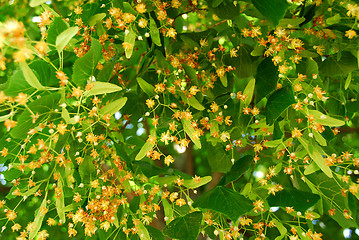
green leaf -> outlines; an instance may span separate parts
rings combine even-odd
[[[38,90],[44,90],[45,88],[46,87],[42,86],[38,79],[31,69],[25,62],[21,62],[20,64],[19,62],[20,69],[21,69],[25,79],[29,85],[33,87]]]
[[[125,34],[124,42],[125,42],[129,43],[132,47],[125,48],[125,52],[126,58],[130,59],[129,58],[131,57],[135,46],[136,34],[132,28],[130,28],[128,33],[127,34],[126,36]]]
[[[137,233],[141,240],[143,239],[144,240],[151,240],[150,234],[149,233],[147,229],[144,225],[139,219],[136,225],[138,232],[139,233]]]
[[[99,22],[106,17],[106,13],[98,13],[98,14],[91,16],[88,21],[89,26],[93,26],[97,23]]]
[[[63,50],[72,38],[78,33],[79,29],[77,26],[75,27],[71,27],[67,29],[58,35],[56,39],[56,48],[59,53],[63,51]]]
[[[328,177],[330,178],[333,176],[332,173],[331,169],[327,166],[326,167],[325,162],[320,152],[319,153],[319,148],[321,151],[321,148],[315,144],[309,144],[307,140],[306,140],[302,137],[301,137],[297,139],[299,140],[299,141],[307,152],[308,152],[309,155],[313,160]]]
[[[274,64],[270,58],[265,58],[259,65],[257,69],[256,80],[256,88],[255,86],[256,94],[256,101],[259,102],[262,98],[267,96],[270,93],[275,90],[277,86],[278,74],[278,69]]]
[[[194,50],[196,48],[200,48],[200,45],[189,36],[191,35],[185,34],[187,35],[184,34],[180,35],[180,38],[186,46],[187,46],[192,50]]]
[[[213,189],[205,193],[194,201],[193,207],[197,207],[201,209],[208,209],[216,211],[221,213],[225,215],[230,218],[233,222],[237,221],[239,217],[246,213],[251,211],[253,208],[252,202],[237,192],[222,186],[218,186]]]
[[[178,217],[169,223],[163,230],[164,234],[171,238],[171,239],[186,240],[196,240],[199,234],[202,218],[202,213],[200,212],[193,212],[186,215],[179,217]]]
[[[0,122],[2,122],[10,118],[13,114],[9,113],[11,114],[3,115],[5,116],[0,116]]]
[[[103,107],[100,111],[100,115],[104,115],[108,114],[112,115],[119,111],[126,103],[127,99],[127,97],[122,97],[110,103]]]
[[[197,148],[198,147],[200,150],[202,147],[200,140],[200,139],[195,138],[194,133],[195,133],[195,129],[193,128],[191,123],[190,121],[186,119],[182,119],[182,123],[184,130],[186,133],[190,138]]]
[[[232,72],[240,79],[250,78],[253,77],[256,72],[258,63],[256,61],[257,59],[258,58],[250,54],[255,50],[249,45],[245,44],[241,45],[238,51],[238,57],[235,57],[231,58],[228,54],[224,59],[225,63],[234,67],[236,69]],[[261,53],[260,56],[262,55]]]
[[[278,139],[276,140],[270,141],[266,141],[264,144],[264,146],[271,148],[275,148],[276,147],[284,141],[282,139]]]
[[[152,240],[166,240],[166,239],[163,233],[159,230],[151,226],[146,226],[147,229],[150,236]]]
[[[316,203],[317,203],[320,198],[320,196],[309,192],[306,192],[291,188],[286,187],[285,189],[279,192],[278,192],[274,195],[270,195],[267,199],[269,206],[274,207],[272,206],[287,207],[293,207],[296,211],[300,211],[303,213],[309,208],[315,204]]]
[[[255,78],[252,78],[248,83],[245,88],[243,92],[243,95],[246,95],[247,97],[244,102],[244,106],[248,106],[251,102],[253,97],[255,86]]]
[[[229,172],[231,168],[233,165],[231,161],[231,156],[227,154],[227,153],[224,149],[224,148],[221,144],[217,144],[215,147],[211,148],[208,152],[208,162],[211,168],[212,172],[220,172],[225,173]]]
[[[150,34],[153,42],[158,46],[162,46],[160,36],[159,29],[157,27],[156,22],[153,20],[154,19],[150,17]]]
[[[345,125],[345,121],[333,118],[329,116],[324,114],[321,112],[317,110],[308,110],[309,114],[314,116],[315,120],[314,121],[325,126],[327,126],[336,127]]]
[[[275,225],[279,231],[280,232],[280,236],[276,237],[275,240],[280,240],[284,238],[287,232],[287,230],[279,220],[275,219],[274,218]]]
[[[136,15],[139,13],[137,12],[133,9],[133,8],[130,3],[126,2],[123,2],[123,5],[125,12],[130,13],[134,15]]]
[[[145,157],[147,152],[151,150],[154,146],[154,144],[149,143],[151,142],[146,142],[142,147],[137,155],[136,154],[135,160],[140,160]]]
[[[166,222],[171,221],[173,217],[173,209],[171,205],[169,203],[167,199],[163,199],[162,202],[164,210],[165,217],[169,218],[168,219]]]
[[[60,15],[54,10],[49,6],[46,4],[42,3],[41,6],[46,10],[52,13],[54,17],[60,17]]]
[[[323,196],[331,196],[322,198],[323,202],[323,208],[324,212],[328,212],[329,209],[335,209],[336,214],[330,217],[336,221],[341,227],[346,228],[354,227],[354,228],[358,227],[355,218],[357,214],[352,212],[352,217],[355,219],[346,219],[342,214],[344,209],[350,210],[349,204],[349,200],[348,196],[344,197],[340,192],[344,189],[348,189],[348,185],[346,186],[346,184],[338,178],[338,174],[332,178],[328,178],[325,174],[321,173],[317,173],[306,176],[305,181],[311,189],[316,191],[320,191]]]
[[[37,121],[33,124],[31,114],[28,109],[24,110],[17,120],[19,124],[10,131],[10,135],[15,138],[25,139],[29,130],[34,128],[39,125],[39,123],[46,121],[49,117],[51,112],[49,110],[56,108],[61,96],[62,95],[58,92],[48,95],[44,96],[28,104],[29,109],[35,114],[39,114]]]
[[[280,20],[279,25],[284,27],[288,27],[289,24],[292,27],[297,27],[306,20],[305,19],[304,17],[298,17],[296,18],[284,18]]]
[[[291,85],[282,88],[275,91],[268,99],[266,106],[266,122],[268,125],[272,125],[281,114],[290,106],[296,102],[294,98],[294,94]]]
[[[35,213],[34,223],[33,221],[34,226],[33,230],[29,233],[29,239],[34,239],[40,229],[42,225],[43,220],[45,216],[45,214],[41,214],[43,213],[39,210],[46,207],[47,200],[46,195],[40,206]]]
[[[245,174],[247,172],[251,165],[253,161],[253,157],[249,155],[246,155],[235,162],[228,173],[224,176],[224,185],[226,185],[231,182],[235,181]]]
[[[86,85],[89,78],[93,75],[97,65],[102,56],[101,51],[102,51],[102,47],[98,40],[92,38],[92,42],[90,50],[82,57],[76,60],[74,64],[72,78],[75,83],[80,86],[84,86]]]
[[[196,109],[200,111],[203,111],[205,109],[193,95],[192,97],[188,98],[186,98],[189,105]]]
[[[348,75],[348,76],[345,83],[345,90],[347,90],[352,80],[352,73],[351,71]]]
[[[341,18],[340,14],[335,14],[335,15],[326,19],[326,23],[327,25],[331,25],[336,24],[340,22]]]
[[[274,26],[278,25],[279,22],[283,17],[289,5],[286,0],[252,0],[253,5],[262,13],[264,17],[271,21]]]
[[[201,177],[199,182],[198,183],[195,179],[191,179],[185,180],[183,182],[183,186],[184,186],[191,189],[197,188],[206,184],[212,180],[212,177],[210,176],[204,176],[206,177]]]
[[[69,28],[69,27],[68,23],[63,20],[62,17],[56,17],[51,24],[48,30],[47,39],[46,38],[48,45],[49,43],[49,48],[55,50],[56,40],[59,34],[60,34],[64,31]],[[45,5],[47,4],[42,4]]]
[[[358,69],[358,62],[357,58],[350,53],[351,52],[343,51],[341,54],[340,60],[336,59],[338,55],[332,55],[330,56],[321,64],[320,69],[322,73],[329,77],[334,77],[348,74],[348,73]]]
[[[326,140],[319,132],[315,131],[313,131],[314,138],[315,138],[318,143],[322,146],[327,146],[327,144]]]
[[[33,187],[26,191],[20,194],[20,196],[23,196],[28,197],[32,195],[40,188],[41,184],[42,183],[38,184],[34,187]]]
[[[47,2],[47,0],[30,0],[30,4],[29,2],[30,7],[35,7],[41,5],[43,3]]]
[[[61,117],[65,120],[65,122],[68,124],[74,124],[76,123],[75,119],[71,118],[68,111],[64,106],[62,109]]]
[[[111,62],[106,63],[103,68],[98,74],[96,78],[98,80],[96,81],[106,82],[110,79],[113,73],[113,70],[115,65],[115,61],[111,61]]]
[[[154,95],[155,95],[154,86],[148,83],[143,79],[139,77],[137,77],[137,81],[141,89],[150,97]]]
[[[65,209],[64,196],[64,191],[63,186],[62,179],[59,179],[58,184],[57,182],[57,186],[60,190],[61,188],[61,194],[60,198],[55,198],[55,204],[57,212],[61,222],[64,223],[66,222],[65,214],[64,207]]]
[[[192,82],[197,83],[198,83],[198,81],[197,77],[196,70],[191,67],[187,65],[183,64],[183,67],[187,76],[189,77]]]
[[[14,74],[9,78],[8,83],[8,84],[4,90],[4,92],[6,96],[15,97],[20,93],[25,93],[29,95],[33,93],[35,90],[34,88],[29,85],[29,84],[25,79],[23,72],[22,72],[20,68],[19,70],[15,70]]]
[[[223,1],[224,0],[213,0],[212,5],[213,8],[215,8],[219,6]]]
[[[92,88],[88,91],[83,94],[87,97],[95,95],[99,95],[103,94],[116,92],[122,90],[122,87],[119,86],[111,83],[103,82],[96,82],[92,83],[94,84]]]
[[[87,184],[90,183],[91,179],[95,176],[96,172],[96,170],[92,160],[91,157],[85,157],[83,161],[79,166],[79,173],[83,183]]]
[[[229,86],[228,85],[227,75],[226,74],[222,77],[220,77],[220,80],[223,86],[225,87]]]

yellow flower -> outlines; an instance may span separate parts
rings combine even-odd
[[[155,104],[154,100],[150,99],[147,99],[146,102],[146,106],[147,104],[148,108],[153,108],[154,104]]]
[[[174,162],[174,158],[170,155],[166,156],[164,161],[167,166],[168,166]]]
[[[143,3],[139,3],[141,4],[137,4],[135,8],[136,8],[137,11],[141,14],[146,12],[146,5]]]
[[[350,39],[351,39],[357,36],[357,35],[356,31],[351,29],[351,30],[346,31],[346,32],[345,36],[349,38]]]
[[[230,139],[230,134],[227,132],[225,131],[221,133],[221,135],[220,139],[224,142],[225,142]]]
[[[142,28],[145,28],[146,27],[148,23],[146,19],[142,18],[141,18],[138,23],[138,26]]]
[[[27,98],[27,94],[21,93],[20,93],[15,97],[15,101],[19,103],[21,105],[25,105],[28,100]]]
[[[168,37],[172,37],[174,40],[176,37],[177,33],[175,29],[173,28],[171,28],[167,31],[166,36]]]

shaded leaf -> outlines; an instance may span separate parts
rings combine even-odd
[[[239,217],[253,209],[253,205],[252,202],[237,192],[222,186],[218,186],[213,189],[205,193],[194,201],[193,207],[197,207],[203,209],[208,209],[216,211],[221,213],[227,216],[233,221],[237,221]]]
[[[329,77],[334,77],[342,75],[345,75],[357,69],[358,69],[358,62],[357,58],[353,56],[350,52],[343,51],[341,54],[340,60],[337,60],[337,55],[333,55],[324,60],[325,61],[321,64],[320,69],[322,73]]]
[[[279,192],[278,192],[274,195],[270,195],[267,199],[268,203],[271,207],[275,206],[286,207],[293,207],[296,211],[300,211],[303,213],[309,208],[315,204],[320,198],[320,196],[309,192],[306,192],[291,188],[286,187],[285,189]]]
[[[224,180],[224,185],[226,185],[229,183],[238,179],[247,171],[251,165],[253,161],[253,157],[249,155],[246,155],[235,162],[228,173],[224,176],[225,182]]]
[[[232,159],[231,158],[223,148],[223,147],[220,143],[213,148],[208,150],[208,162],[212,170],[212,172],[220,172],[225,173],[229,171],[233,165],[230,159]]]
[[[287,86],[282,88],[275,91],[268,99],[265,112],[266,112],[266,122],[269,126],[270,125],[274,124],[275,120],[290,106],[296,102],[294,98],[294,94],[291,85]]]
[[[278,69],[274,64],[270,58],[265,58],[259,65],[257,69],[256,77],[256,85],[255,89],[256,95],[256,101],[258,102],[264,97],[265,97],[270,93],[275,90],[277,86],[278,74]]]
[[[283,17],[289,5],[286,0],[251,0],[254,5],[263,15],[265,17],[275,26],[278,25],[279,22]]]
[[[186,215],[179,217],[178,217],[169,223],[163,230],[164,234],[173,239],[184,240],[196,240],[198,236],[200,229],[202,218],[202,213],[200,212],[193,212]]]
[[[97,78],[97,81],[105,82],[109,81],[109,80],[112,75],[115,64],[115,61],[111,61],[111,62],[106,63],[103,68],[98,74],[96,80]]]
[[[72,78],[75,83],[80,86],[84,86],[86,85],[89,78],[93,75],[99,60],[101,59],[101,53],[102,47],[98,40],[92,38],[92,42],[90,50],[82,57],[76,60],[74,64]]]
[[[159,230],[151,226],[146,226],[147,229],[150,236],[152,240],[166,240],[166,239],[163,233]]]

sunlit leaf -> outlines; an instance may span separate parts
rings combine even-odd
[[[21,69],[25,79],[29,85],[33,87],[38,90],[44,90],[45,88],[45,87],[41,85],[41,84],[36,76],[30,68],[26,63],[19,63],[20,69]]]
[[[79,29],[78,27],[72,27],[67,29],[58,35],[56,39],[56,48],[58,52],[62,52],[63,50],[73,37],[78,33]]]
[[[98,95],[120,91],[122,90],[122,87],[119,86],[111,83],[103,82],[95,82],[94,81],[93,86],[89,91],[84,93],[84,96],[89,97],[89,96]]]
[[[103,115],[108,115],[106,114],[112,115],[119,111],[125,105],[127,101],[127,97],[122,97],[106,105],[100,110],[100,114]]]

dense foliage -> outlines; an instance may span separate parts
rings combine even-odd
[[[185,240],[206,239],[314,239],[340,239],[344,228],[354,230],[358,227],[359,121],[357,96],[359,92],[358,52],[359,8],[355,1],[313,0],[171,0],[51,1],[41,0],[19,1],[0,1],[0,162],[3,172],[0,205],[1,239],[127,239],[162,240],[167,238]]]

